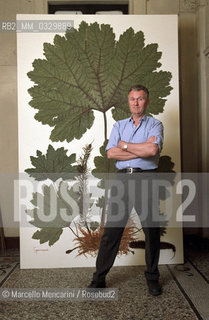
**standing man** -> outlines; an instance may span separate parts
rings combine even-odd
[[[158,166],[159,155],[162,148],[163,138],[163,127],[160,121],[152,117],[145,115],[149,102],[149,92],[147,88],[141,85],[137,85],[129,89],[128,99],[131,116],[130,118],[118,121],[114,124],[106,150],[108,159],[116,159],[116,165],[118,172],[116,175],[118,190],[122,185],[123,193],[120,197],[122,206],[115,206],[111,203],[111,199],[115,198],[113,195],[113,188],[111,188],[111,194],[108,210],[107,220],[101,241],[96,263],[96,271],[93,275],[93,279],[88,288],[104,288],[106,285],[105,278],[113,264],[119,248],[120,242],[123,232],[131,211],[134,206],[139,216],[145,236],[145,252],[146,268],[145,275],[150,295],[161,295],[161,288],[158,281],[159,277],[158,264],[160,248],[160,232],[159,223],[156,218],[159,214],[158,199],[154,199],[153,192],[151,187],[153,178],[156,174],[155,172]],[[130,187],[134,185],[134,189]]]

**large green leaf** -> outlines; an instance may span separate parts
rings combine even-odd
[[[157,171],[158,173],[158,179],[161,180],[165,180],[169,182],[171,186],[174,186],[175,182],[176,173],[173,169],[175,164],[172,161],[170,156],[164,155],[166,156],[161,156],[159,160],[159,163]],[[161,200],[165,200],[171,196],[171,194],[168,188],[160,188],[159,193],[159,197]]]
[[[60,182],[58,190],[53,184],[49,185],[50,186],[44,185],[42,187],[42,193],[38,192],[34,193],[31,202],[34,206],[34,209],[27,209],[26,212],[32,219],[30,223],[41,230],[34,232],[33,239],[39,239],[41,244],[42,243],[49,241],[49,245],[53,245],[57,241],[59,240],[63,228],[69,227],[74,217],[78,215],[79,211],[77,204],[78,195],[76,191],[75,193],[72,186],[71,189],[66,182]]]
[[[37,150],[37,157],[30,156],[32,166],[33,164],[34,168],[24,170],[32,177],[39,181],[44,180],[48,178],[55,182],[58,178],[69,179],[73,179],[75,175],[78,171],[77,170],[77,166],[71,166],[76,160],[76,154],[74,153],[67,157],[67,151],[62,147],[55,150],[53,146],[49,145],[46,155],[43,155],[41,151]]]
[[[165,155],[160,157],[157,171],[163,173],[174,173],[173,177],[175,178],[175,171],[173,169],[175,165],[174,161],[173,163],[170,156]]]
[[[169,84],[171,73],[164,71],[156,71],[161,65],[159,61],[162,53],[158,51],[158,46],[155,42],[145,46],[143,31],[134,32],[132,28],[127,29],[120,37],[118,41],[115,40],[115,35],[110,25],[94,23],[89,25],[83,21],[77,30],[71,33],[67,33],[62,37],[56,34],[53,44],[44,43],[44,51],[45,59],[36,59],[33,63],[33,70],[28,73],[29,78],[36,84],[28,90],[32,98],[30,105],[38,111],[35,116],[36,120],[53,127],[50,138],[53,141],[62,141],[66,140],[69,142],[75,138],[80,139],[87,129],[91,128],[94,121],[93,109],[104,113],[111,108],[115,120],[130,116],[127,100],[127,93],[130,86],[137,83],[147,85],[152,100],[148,112],[152,114],[157,114],[163,111],[166,96],[170,94],[171,88]]]
[[[112,159],[109,159],[108,161],[105,149],[108,142],[109,141],[105,142],[104,142],[103,146],[101,146],[99,150],[101,155],[94,158],[95,169],[92,170],[93,175],[96,177],[97,177],[97,173],[99,173],[116,172],[117,170],[115,166],[115,164],[116,160]]]
[[[51,246],[57,241],[58,241],[63,231],[61,228],[44,228],[40,230],[38,230],[33,234],[32,238],[35,239],[40,240],[40,244],[42,244],[46,242],[49,242],[49,246]]]
[[[106,143],[104,143],[103,146],[100,147],[100,156],[96,156],[94,159],[95,169],[92,170],[92,174],[97,178],[101,180],[100,181],[98,185],[99,187],[104,188],[105,186],[105,179],[107,178],[107,174],[109,173],[113,173],[117,171],[117,169],[115,166],[115,164],[116,160],[112,159],[107,159],[106,150],[105,152]]]

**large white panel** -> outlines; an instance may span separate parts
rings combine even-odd
[[[167,99],[166,105],[163,113],[155,116],[163,122],[165,130],[165,141],[162,155],[169,155],[175,164],[175,170],[180,173],[180,141],[179,118],[179,93],[178,70],[178,25],[177,16],[169,15],[142,16],[132,15],[123,16],[81,15],[83,16],[75,15],[71,16],[67,15],[54,16],[42,15],[18,15],[19,20],[51,19],[68,20],[74,20],[74,27],[77,29],[81,21],[92,23],[96,22],[110,24],[118,40],[121,34],[126,30],[131,27],[136,31],[142,30],[145,36],[145,45],[152,43],[157,43],[162,54],[160,61],[162,65],[158,70],[171,71],[172,77],[170,84],[173,88]],[[104,123],[102,112],[95,112],[95,120],[91,129],[86,132],[80,140],[75,139],[69,143],[65,141],[61,142],[51,142],[49,138],[51,131],[51,127],[47,125],[43,125],[34,119],[36,111],[29,106],[29,102],[31,98],[27,90],[34,85],[27,76],[27,73],[32,70],[32,64],[34,60],[38,58],[43,59],[43,42],[53,43],[54,33],[18,33],[17,37],[18,55],[18,94],[19,116],[19,168],[21,173],[27,168],[31,168],[30,156],[35,156],[38,149],[45,154],[50,143],[56,148],[61,147],[76,152],[77,157],[81,155],[83,146],[88,143],[93,141],[93,149],[89,165],[91,169],[95,168],[93,160],[95,156],[99,155],[99,149],[104,141]],[[95,258],[76,257],[77,253],[75,249],[70,255],[66,255],[64,251],[74,248],[73,235],[69,230],[65,229],[59,240],[53,246],[49,247],[47,243],[41,245],[38,240],[31,239],[33,234],[37,229],[32,227],[28,228],[23,226],[21,229],[21,264],[22,268],[91,266],[95,264]],[[172,243],[176,248],[177,253],[172,260],[173,255],[170,250],[162,250],[161,255],[160,263],[177,263],[182,262],[183,257],[182,252],[182,229],[180,228],[174,230],[168,228],[166,236],[161,239],[165,241]],[[117,258],[116,265],[127,265],[144,264],[144,250],[136,250],[136,255],[130,254]],[[107,111],[108,124],[107,131],[109,136],[114,120],[112,119],[111,112]],[[26,200],[29,208],[32,195],[30,192]],[[178,198],[174,203],[175,211],[179,205]]]

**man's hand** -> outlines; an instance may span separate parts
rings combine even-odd
[[[153,142],[157,140],[158,139],[154,136],[151,136],[151,138],[150,136],[146,142],[146,143],[150,142],[148,143],[155,143]]]
[[[126,143],[125,141],[120,141],[119,140],[118,145],[117,147],[123,150],[123,148]]]

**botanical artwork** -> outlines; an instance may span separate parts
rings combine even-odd
[[[103,231],[105,221],[107,192],[104,182],[104,176],[115,171],[114,160],[107,160],[105,149],[108,141],[107,132],[108,119],[107,112],[111,110],[112,118],[116,121],[130,116],[127,100],[127,92],[131,85],[140,83],[146,86],[150,92],[150,104],[146,114],[151,116],[163,113],[166,100],[172,89],[170,85],[172,74],[168,71],[158,70],[161,66],[162,53],[158,49],[158,43],[152,43],[145,45],[145,34],[141,31],[135,32],[131,27],[124,31],[117,40],[110,24],[87,23],[82,20],[78,29],[74,29],[62,36],[55,35],[53,43],[44,43],[44,59],[35,59],[33,63],[33,70],[28,73],[28,77],[34,82],[34,86],[28,90],[31,97],[30,106],[36,110],[35,119],[44,125],[48,124],[51,128],[50,140],[54,142],[69,142],[69,151],[62,147],[55,149],[50,143],[45,154],[38,150],[36,156],[30,156],[32,167],[25,170],[31,177],[38,181],[51,181],[42,185],[42,192],[34,192],[30,203],[35,207],[25,211],[31,218],[30,223],[37,228],[32,237],[42,244],[46,243],[51,247],[59,240],[65,227],[74,235],[74,243],[70,243],[66,254],[70,254],[73,250],[77,250],[78,255],[87,255],[96,256]],[[90,170],[88,163],[94,144],[93,142],[83,145],[83,154],[70,153],[70,142],[74,139],[82,140],[87,130],[91,128],[95,120],[95,111],[103,114],[103,128],[98,134],[103,136],[104,143],[100,148],[100,155],[94,158],[94,169]],[[144,241],[140,239],[142,231],[130,218],[123,235],[118,254],[127,254],[137,249],[144,249]],[[56,198],[57,214],[54,220],[49,222],[40,220],[40,214],[43,208],[37,204],[44,203],[44,215],[49,215],[51,203],[51,197]],[[88,186],[90,174],[98,179],[98,187],[102,193],[95,203],[89,190]],[[160,156],[159,172],[173,172],[174,164],[169,155]],[[171,249],[175,253],[175,246],[162,240],[160,249]],[[64,190],[76,204],[73,208],[62,196]],[[100,208],[100,222],[91,218],[94,216],[93,207]],[[166,221],[161,226],[161,240],[166,231]],[[61,210],[65,210],[68,219],[63,220],[60,214]],[[171,175],[170,184],[174,184],[175,175]],[[162,194],[161,199],[166,196]]]

